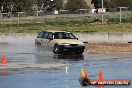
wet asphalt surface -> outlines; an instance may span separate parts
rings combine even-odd
[[[50,49],[49,50],[44,48],[44,47],[37,46],[32,42],[33,43],[19,44],[0,44],[0,52],[2,55],[3,51],[6,55],[8,64],[9,63],[21,63],[19,62],[26,63],[43,64],[48,63],[52,64],[57,63],[70,64],[72,65],[68,66],[68,70],[66,71],[65,67],[59,68],[42,69],[40,68],[27,68],[5,69],[1,69],[0,74],[0,88],[81,88],[83,87],[79,85],[78,79],[81,75],[81,70],[83,66],[87,72],[88,70],[89,76],[92,79],[98,79],[98,75],[101,69],[103,72],[104,79],[128,79],[132,80],[132,74],[131,76],[132,70],[132,53],[104,53],[86,52],[82,55],[54,55]],[[107,86],[104,88],[132,88],[132,86]],[[88,87],[87,85],[87,88],[97,88],[96,86],[92,86]]]

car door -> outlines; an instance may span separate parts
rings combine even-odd
[[[42,45],[46,47],[44,48],[49,51],[52,51],[53,49],[52,43],[53,39],[53,33],[51,32],[47,32],[45,33],[44,34],[42,40]]]
[[[50,44],[53,48],[55,44],[58,43],[56,40],[60,39],[59,32],[55,32],[52,34],[53,38],[53,39],[49,41]]]
[[[47,41],[49,46],[52,47],[53,47],[54,44],[53,43],[54,39],[53,34],[52,32],[49,32],[48,35],[47,39],[49,40]]]
[[[48,43],[49,39],[48,38],[49,32],[45,32],[47,31],[43,32],[43,34],[41,40],[41,44],[47,46],[48,46]]]

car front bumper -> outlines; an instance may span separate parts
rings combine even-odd
[[[62,52],[70,53],[71,52],[79,52],[77,53],[81,52],[80,53],[82,52],[83,54],[85,47],[86,46],[77,46],[79,45],[75,46],[65,45],[59,45],[59,50]]]

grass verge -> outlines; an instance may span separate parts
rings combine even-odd
[[[86,17],[70,18],[42,18],[26,19],[19,19],[19,21],[18,23],[18,19],[4,19],[0,20],[0,32],[3,33],[36,33],[40,31],[49,29],[52,30],[59,30],[75,32],[83,32],[87,33],[94,32],[132,32],[132,16],[126,17],[122,19],[122,23],[120,25],[119,22],[119,18],[115,16],[116,17],[110,17],[106,16],[104,20],[104,22],[102,25],[100,17],[95,18],[88,16]]]

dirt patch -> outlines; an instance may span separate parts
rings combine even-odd
[[[123,44],[117,43],[108,43],[96,44],[92,44],[88,43],[87,45],[86,43],[86,51],[91,52],[132,52],[132,43],[128,43],[124,44],[123,42]]]

